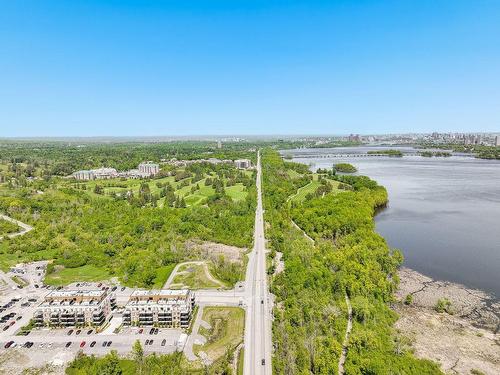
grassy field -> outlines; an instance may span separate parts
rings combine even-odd
[[[299,189],[298,190],[296,194],[290,197],[290,201],[300,202],[304,201],[305,197],[309,194],[314,194],[317,189],[321,184],[318,180],[318,176],[317,174],[313,174],[313,180],[308,184]],[[339,183],[337,181],[329,180],[329,183],[333,186],[333,190],[334,192],[339,189],[338,188]]]
[[[205,289],[218,288],[222,285],[214,282],[207,277],[204,266],[196,264],[187,264],[179,267],[178,272],[174,278],[171,287],[173,289],[179,289],[185,287],[195,290],[198,289]]]
[[[15,233],[19,231],[20,231],[20,229],[18,225],[16,224],[0,218],[0,236],[11,233]]]
[[[30,284],[20,277],[16,276],[12,276],[11,279],[17,284],[22,287],[28,286]]]
[[[85,265],[85,266],[74,268],[63,268],[52,273],[47,275],[44,280],[45,284],[56,286],[65,285],[74,282],[97,281],[102,281],[111,278],[107,271],[96,267],[92,265]]]
[[[157,274],[154,283],[152,287],[156,289],[161,289],[175,267],[175,264],[169,264],[171,265],[164,266],[157,269]]]
[[[294,170],[290,169],[288,169],[287,172],[289,176],[289,177],[293,179],[302,177],[302,174],[301,174]]]
[[[236,307],[204,307],[202,319],[210,324],[211,328],[207,329],[203,327],[200,328],[199,333],[206,337],[207,341],[203,346],[195,345],[193,349],[197,353],[201,351],[205,352],[211,360],[216,360],[225,354],[228,348],[234,349],[243,339],[245,313],[243,309]]]
[[[215,174],[206,175],[202,180],[193,183],[191,178],[184,179],[176,182],[175,177],[171,176],[153,180],[149,182],[149,187],[151,194],[159,194],[162,188],[157,187],[157,183],[169,183],[175,190],[175,195],[184,198],[187,206],[195,206],[204,204],[207,199],[215,194],[215,190],[210,186],[205,186],[205,180],[209,177],[214,178]],[[105,198],[110,198],[110,193],[125,194],[129,191],[132,191],[134,195],[137,195],[141,184],[145,180],[133,179],[124,180],[120,179],[113,179],[109,180],[100,180],[81,182],[74,182],[71,184],[80,186],[85,185],[87,193],[94,197]],[[244,200],[248,194],[244,185],[240,183],[226,188],[226,193],[235,201]],[[93,193],[96,185],[102,186],[104,191],[102,195]],[[162,198],[158,202],[158,207],[163,207],[166,200]],[[192,187],[199,185],[199,190],[191,193]],[[179,186],[187,180],[189,184],[185,186]]]
[[[237,370],[237,375],[243,375],[244,367],[244,348],[241,348],[238,355]]]

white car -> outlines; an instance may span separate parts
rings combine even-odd
[[[10,348],[14,348],[17,347],[17,343],[14,342],[10,347]]]
[[[44,343],[40,343],[39,346],[39,348],[43,348],[44,347]]]

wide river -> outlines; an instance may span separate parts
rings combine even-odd
[[[291,154],[294,161],[310,165],[312,170],[319,168],[331,168],[333,163],[348,162],[356,166],[359,174],[367,175],[386,187],[389,194],[389,205],[376,216],[376,226],[379,233],[384,236],[390,246],[402,250],[406,266],[437,279],[452,281],[486,291],[500,299],[500,161],[482,160],[470,157],[454,156],[447,158],[426,158],[419,156],[406,156],[402,158],[378,157],[355,157],[348,154],[364,153],[375,148],[358,147],[352,148],[285,150],[282,154]],[[329,157],[325,155],[345,153],[345,157]],[[404,151],[413,151],[409,148],[399,148]]]

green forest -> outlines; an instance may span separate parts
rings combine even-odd
[[[292,178],[289,169],[298,170],[289,162],[284,163],[278,153],[268,149],[263,152],[263,185],[266,220],[269,224],[266,234],[273,252],[280,251],[283,255],[286,270],[272,278],[272,291],[277,297],[274,314],[273,337],[275,348],[273,366],[275,374],[337,374],[347,322],[346,295],[352,304],[353,327],[348,341],[345,374],[441,374],[438,366],[430,361],[416,359],[412,354],[406,339],[392,327],[398,317],[389,307],[398,282],[397,269],[402,261],[401,252],[390,250],[383,238],[374,232],[373,216],[377,207],[384,205],[387,201],[387,194],[384,188],[368,178],[361,176],[328,176],[351,187],[345,191],[318,196],[298,203],[286,205],[288,196],[295,194],[296,190],[308,183],[307,173]],[[314,245],[292,224],[292,220],[311,237],[315,240]]]
[[[15,161],[3,160],[4,181],[0,186],[0,212],[33,226],[34,230],[24,236],[0,241],[0,265],[4,270],[19,262],[38,260],[52,260],[47,269],[46,283],[62,285],[75,281],[105,280],[115,276],[125,285],[147,287],[161,287],[177,262],[189,260],[192,255],[184,245],[189,239],[207,240],[240,247],[251,247],[256,197],[254,172],[240,171],[230,164],[195,163],[183,168],[173,168],[165,164],[168,174],[161,174],[156,178],[137,180],[114,179],[110,180],[80,181],[55,176],[45,177],[30,177]],[[219,260],[214,271],[231,285],[243,274],[242,269],[237,269]],[[106,152],[95,156],[109,166],[114,158],[126,161],[128,151],[120,146],[109,146],[115,153]],[[54,165],[66,148],[61,146],[46,154],[40,165]],[[255,157],[255,153],[231,150],[220,157],[229,158]],[[203,155],[204,146],[190,146],[186,149],[194,156]],[[172,152],[178,149],[174,143]],[[108,153],[114,156],[107,160]],[[42,175],[44,170],[36,170]]]

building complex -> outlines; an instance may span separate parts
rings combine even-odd
[[[154,176],[159,173],[159,165],[155,163],[147,162],[139,164],[138,168],[123,172],[117,172],[117,170],[113,168],[101,168],[89,170],[81,170],[75,172],[70,176],[78,180],[85,180],[108,179],[121,177],[130,178],[145,178]]]
[[[105,290],[93,290],[67,289],[53,291],[46,296],[35,312],[34,317],[34,321],[37,326],[67,327],[74,326],[101,326],[108,320],[111,315],[112,310],[116,307],[116,301],[114,296]]]
[[[190,322],[195,303],[195,295],[189,290],[152,290],[148,291],[140,290],[136,290],[131,295],[128,302],[125,307],[123,315],[123,322],[125,325],[142,326],[157,326],[173,328],[187,328]]]

